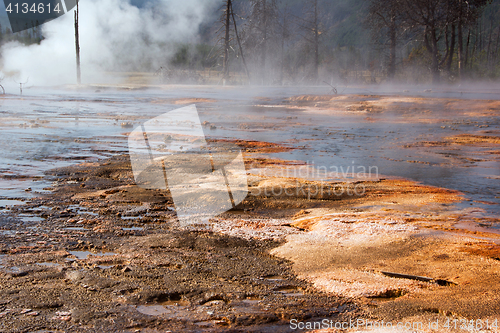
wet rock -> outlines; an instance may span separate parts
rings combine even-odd
[[[77,281],[82,280],[85,276],[85,274],[81,271],[73,271],[75,270],[71,271],[66,272],[66,273],[65,277],[71,281]]]
[[[116,285],[118,283],[117,282],[111,279],[92,276],[86,276],[81,282],[81,286],[90,290],[100,290],[110,288]]]
[[[53,309],[62,307],[64,304],[62,302],[54,300],[47,300],[36,303],[33,303],[33,305],[31,307],[35,309]]]
[[[12,310],[8,309],[5,310],[1,312],[0,313],[0,318],[4,317],[11,313]]]
[[[27,326],[21,321],[12,322],[7,331],[29,331],[41,322],[46,329],[71,331],[70,325],[77,323],[92,326],[92,331],[105,332],[139,329],[154,329],[159,331],[192,332],[201,328],[192,322],[199,322],[215,330],[238,321],[241,330],[252,329],[244,325],[266,325],[281,317],[285,296],[272,290],[274,284],[260,277],[279,275],[289,284],[300,285],[291,274],[288,262],[269,255],[268,251],[278,243],[250,240],[204,231],[180,231],[173,225],[175,213],[171,211],[172,203],[169,194],[161,191],[149,191],[133,186],[133,176],[126,158],[118,157],[106,161],[67,168],[59,172],[57,190],[47,199],[39,199],[40,212],[54,213],[44,221],[33,224],[34,230],[19,235],[14,246],[5,246],[5,252],[15,249],[7,260],[21,267],[18,261],[35,262],[54,262],[62,265],[67,270],[61,272],[45,267],[35,270],[28,278],[8,279],[0,274],[0,298],[11,301],[10,307],[17,309],[34,309],[22,316]],[[315,303],[334,308],[337,303],[323,296],[305,295],[300,303],[290,303],[290,311],[312,316]],[[131,237],[129,233],[113,233],[131,224],[121,219],[122,214],[137,207],[141,210],[139,215],[152,214],[148,219],[140,217],[135,225],[147,224],[143,234]],[[78,260],[66,252],[55,252],[63,249],[68,251],[117,252],[112,258],[104,258],[97,255]],[[158,306],[166,308],[161,318],[137,312],[137,306]],[[246,303],[246,294],[265,301],[266,309]],[[77,224],[96,226],[102,233],[91,232],[90,227],[83,230],[64,230]],[[31,252],[42,251],[46,247],[52,247],[51,254],[38,257],[24,255]],[[65,219],[58,216],[71,212],[77,215]],[[95,269],[100,265],[115,265],[108,269]],[[98,212],[99,216],[90,216],[84,212]],[[17,314],[6,312],[5,319]],[[39,312],[38,316],[29,316],[30,312]],[[81,181],[85,181],[85,188],[79,187]]]
[[[69,321],[71,320],[71,316],[72,316],[71,312],[67,311],[57,311],[53,317],[51,318],[52,320]]]
[[[71,317],[75,322],[85,324],[96,318],[95,312],[92,310],[88,308],[76,308],[71,311]]]
[[[126,266],[122,268],[121,271],[123,273],[130,272],[132,269],[130,267]]]
[[[30,272],[29,270],[22,270],[18,271],[9,271],[7,274],[8,277],[15,278],[27,276]]]
[[[210,302],[217,301],[217,302],[221,301],[225,303],[226,299],[225,295],[221,294],[214,291],[206,292],[201,302],[201,304],[206,304]]]

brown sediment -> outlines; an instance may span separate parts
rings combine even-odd
[[[212,230],[183,229],[178,227],[170,194],[164,191],[143,189],[135,186],[128,156],[117,156],[108,160],[52,170],[47,176],[53,177],[52,194],[29,201],[22,207],[12,207],[0,233],[0,250],[3,254],[0,271],[0,322],[3,332],[29,330],[39,327],[69,331],[77,324],[81,332],[107,332],[132,329],[186,332],[204,329],[218,331],[251,330],[258,331],[269,329],[286,331],[290,318],[342,318],[357,315],[358,307],[353,303],[315,291],[308,283],[297,278],[293,273],[289,262],[269,255],[268,251],[282,241],[285,236],[299,231],[289,225],[290,219],[277,219],[272,212],[284,205],[267,205],[268,198],[257,198],[254,206],[249,202],[213,221]],[[42,217],[46,220],[20,223],[16,216],[22,213]],[[89,251],[88,258],[78,258],[75,251]],[[308,200],[297,199],[299,207]],[[260,209],[265,213],[255,212],[252,207]]]
[[[16,231],[0,233],[0,248],[3,253],[0,281],[3,287],[0,294],[3,330],[9,332],[36,326],[65,329],[78,323],[84,325],[83,331],[127,329],[133,319],[133,329],[169,329],[173,331],[194,331],[198,326],[185,321],[201,323],[209,328],[219,331],[234,329],[257,330],[272,327],[286,327],[290,318],[356,318],[362,314],[363,302],[347,301],[343,297],[357,294],[329,295],[329,280],[334,269],[336,278],[354,283],[347,288],[352,291],[363,285],[378,286],[378,291],[364,295],[376,297],[405,294],[428,287],[428,283],[399,281],[373,273],[366,269],[396,270],[392,267],[375,266],[358,271],[354,261],[337,269],[323,261],[336,253],[328,243],[317,243],[328,255],[317,253],[318,247],[309,247],[298,243],[318,269],[300,271],[296,257],[289,258],[281,249],[295,243],[289,237],[309,237],[317,233],[330,237],[336,233],[323,223],[331,213],[340,218],[339,223],[350,228],[362,223],[376,235],[381,235],[375,224],[385,225],[384,233],[391,232],[394,222],[401,235],[411,234],[417,224],[414,217],[404,216],[397,209],[419,212],[430,205],[455,202],[461,198],[460,193],[417,184],[406,180],[393,179],[356,181],[366,187],[366,192],[359,196],[319,194],[313,188],[329,189],[331,185],[348,187],[352,182],[342,180],[327,182],[307,179],[266,176],[250,173],[249,180],[251,194],[242,204],[212,221],[212,231],[178,229],[169,192],[143,189],[135,186],[129,161],[126,156],[118,156],[98,163],[87,163],[51,171],[48,175],[56,179],[52,194],[10,209],[13,216],[22,212],[44,217],[45,221],[25,223],[33,228],[33,232],[15,233],[20,229],[16,221],[4,224],[3,229]],[[283,168],[302,168],[300,163],[283,163],[249,159],[248,165],[259,165],[261,170],[270,165],[274,173]],[[386,260],[394,259],[410,246],[400,239],[401,248],[381,252]],[[285,185],[294,191],[292,196],[274,195]],[[94,254],[85,259],[76,258],[73,251],[88,251]],[[364,206],[390,204],[394,209],[376,209],[372,211]],[[344,262],[357,256],[345,250],[341,254]],[[37,316],[21,314],[22,309],[37,311]],[[318,268],[322,262],[330,273],[326,275]],[[377,245],[368,250],[372,257],[378,252]],[[148,309],[165,314],[147,315]],[[380,246],[389,238],[384,237],[376,242]],[[262,147],[267,145],[249,143],[250,146]],[[267,254],[273,248],[272,253],[285,259]],[[64,317],[56,312],[69,312]],[[277,248],[286,238],[288,242]],[[353,232],[362,238],[363,233]]]
[[[447,146],[451,145],[451,142],[445,141],[421,141],[419,142],[418,142],[407,144],[404,145],[405,148],[424,147],[440,147]]]
[[[478,219],[464,212],[454,212],[439,205],[460,201],[460,193],[421,185],[405,180],[390,180],[368,185],[365,197],[343,199],[347,206],[332,207],[328,205],[297,212],[291,225],[308,232],[288,235],[286,243],[272,250],[272,254],[292,261],[295,273],[318,289],[333,295],[354,298],[365,304],[366,316],[386,321],[413,321],[444,320],[456,318],[498,319],[500,296],[498,261],[500,235],[486,230],[476,231],[456,228],[457,224]],[[384,276],[381,272],[393,272],[397,274],[430,277],[431,283]],[[431,281],[449,281],[443,284]]]
[[[496,145],[500,144],[500,136],[486,135],[461,134],[456,136],[445,137],[442,141],[422,141],[404,145],[408,148],[415,147],[437,147],[450,146],[454,144],[457,145]],[[491,153],[497,154],[499,151],[492,151]]]
[[[444,322],[458,318],[498,319],[499,307],[498,246],[491,241],[500,241],[499,235],[485,233],[480,236],[489,238],[469,237],[464,233],[460,234],[445,232],[430,233],[419,227],[420,223],[436,223],[447,220],[444,216],[430,219],[424,214],[416,218],[417,222],[404,222],[407,211],[395,211],[384,217],[383,212],[376,212],[322,214],[316,217],[314,223],[308,226],[309,233],[288,236],[285,244],[270,252],[294,262],[294,270],[300,278],[311,283],[320,290],[339,296],[352,297],[366,304],[366,316],[386,321],[425,321],[438,318]],[[434,280],[450,281],[449,285],[386,277],[381,272],[387,272],[428,277]],[[301,218],[295,224],[311,221],[313,217]]]
[[[304,165],[308,164],[306,162],[298,161],[285,161],[278,159],[272,159],[264,158],[252,157],[251,159],[247,159],[246,161],[246,165],[248,169],[256,168],[260,168],[283,167],[283,165]]]
[[[249,153],[260,153],[264,154],[285,152],[293,150],[293,148],[284,146],[285,145],[275,143],[256,141],[222,139],[210,139],[206,142],[213,143],[229,143],[234,144],[243,149],[244,152]]]
[[[338,96],[318,95],[303,95],[289,98],[285,102],[286,104],[304,107],[313,107],[332,110],[355,112],[377,112],[384,111],[382,107],[371,102],[370,99],[365,96],[346,96],[342,95]],[[375,96],[373,99],[377,99]]]
[[[284,104],[293,107],[307,108],[311,111],[324,113],[333,111],[338,112],[347,112],[365,117],[370,114],[368,121],[380,121],[381,119],[385,122],[395,121],[428,123],[433,122],[446,122],[452,120],[456,120],[457,115],[461,115],[467,117],[489,117],[497,114],[500,109],[500,101],[494,100],[470,100],[424,97],[383,96],[377,95],[303,95],[291,97],[283,101]],[[387,112],[402,114],[406,118],[400,119],[389,119],[382,115]],[[461,120],[467,123],[473,124],[473,121]],[[478,124],[478,127],[489,127],[486,125],[482,125]],[[381,118],[377,117],[380,112]]]
[[[180,99],[172,100],[173,104],[180,105],[192,104],[203,103],[213,103],[217,101],[213,99],[199,98],[182,98],[184,99]]]
[[[235,329],[256,330],[272,327],[286,327],[290,318],[331,318],[335,321],[369,315],[385,319],[430,317],[425,308],[437,309],[430,316],[470,315],[472,302],[481,316],[493,316],[498,309],[494,306],[485,309],[479,296],[488,290],[494,292],[485,299],[496,302],[497,290],[488,283],[496,280],[493,262],[476,260],[496,255],[497,248],[483,240],[447,236],[448,232],[424,235],[433,226],[449,226],[450,232],[459,217],[441,205],[462,200],[459,192],[422,185],[403,179],[356,180],[366,188],[364,195],[320,197],[311,192],[311,186],[327,190],[331,184],[349,186],[344,180],[327,182],[300,178],[275,177],[250,173],[249,180],[251,194],[239,207],[213,220],[212,232],[177,230],[169,192],[142,189],[135,186],[127,157],[116,157],[100,163],[87,163],[50,172],[57,180],[53,194],[12,210],[13,213],[34,212],[42,206],[38,214],[47,220],[35,225],[35,232],[14,236],[0,233],[3,268],[0,278],[4,331],[14,331],[38,325],[65,330],[77,323],[83,324],[89,331],[126,328],[143,329],[190,331],[197,330],[196,322],[218,331]],[[383,276],[382,271],[425,276],[457,283],[451,286]],[[284,168],[301,168],[305,165],[248,159],[248,165],[271,166],[272,174]],[[285,186],[301,190],[292,196],[274,195]],[[75,250],[95,253],[86,259],[77,259],[70,253]],[[21,314],[23,309],[37,311],[37,316]],[[58,319],[57,311],[70,313]],[[336,311],[344,303],[349,310]],[[123,230],[134,225],[141,230]],[[78,205],[80,212],[69,205]]]
[[[469,244],[465,244],[469,246],[467,246],[462,248],[461,250],[468,253],[484,257],[488,257],[496,260],[500,260],[500,245],[494,244],[485,244],[481,243],[477,244],[471,243]]]
[[[460,135],[446,138],[446,140],[450,141],[456,144],[466,145],[487,144],[500,144],[500,136],[486,136],[467,134],[462,134]]]
[[[196,98],[192,97],[194,98],[175,98],[159,99],[155,99],[150,103],[157,104],[164,104],[183,105],[195,104],[208,103],[214,103],[218,101],[214,99],[204,98]]]
[[[82,331],[150,330],[195,331],[201,328],[216,331],[274,329],[286,328],[288,319],[332,318],[336,321],[364,316],[387,320],[449,318],[496,318],[500,312],[497,235],[487,230],[460,229],[460,223],[478,223],[473,216],[452,210],[452,205],[463,199],[460,192],[420,184],[408,180],[391,178],[349,178],[329,173],[328,177],[301,176],[301,170],[314,168],[303,162],[261,158],[258,154],[290,151],[285,145],[264,142],[215,139],[211,142],[234,143],[244,150],[251,194],[238,207],[212,220],[211,230],[183,230],[177,226],[172,198],[167,191],[143,189],[135,185],[127,156],[119,156],[97,163],[87,163],[50,171],[47,176],[53,179],[52,194],[29,201],[25,206],[9,208],[10,216],[0,231],[0,251],[8,255],[2,258],[0,273],[0,320],[2,331],[45,329],[71,330],[78,324]],[[457,110],[463,114],[484,116],[499,112],[500,103],[438,99],[370,96],[301,96],[287,100],[289,105],[323,111],[343,111],[370,115],[370,121],[378,121],[381,111],[401,111],[407,114],[406,122],[446,120],[446,115],[433,115],[432,110]],[[490,135],[459,135],[434,142],[416,143],[431,146],[458,144],[498,144]],[[385,276],[381,272],[423,276],[453,282],[450,286]],[[20,223],[15,216],[23,213],[43,217],[45,221]],[[156,102],[177,104],[206,103],[212,100],[175,99]],[[70,252],[91,251],[95,256],[77,260]],[[148,306],[159,306],[150,312],[166,311],[161,315],[145,315]],[[37,316],[22,314],[23,308],[37,311]],[[356,186],[364,191],[352,194]],[[48,262],[59,266],[39,266]]]

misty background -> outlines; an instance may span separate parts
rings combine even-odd
[[[392,81],[411,84],[420,83],[454,83],[466,80],[494,81],[500,76],[500,0],[412,0],[116,0],[81,0],[79,18],[82,83],[115,82],[126,77],[144,77],[152,83],[296,85],[329,83],[339,89],[350,84],[376,84]],[[56,85],[76,83],[74,11],[58,19],[22,32],[12,34],[3,3],[0,1],[0,68],[3,79],[1,83],[29,81],[29,85]]]

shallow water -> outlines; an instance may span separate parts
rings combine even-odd
[[[287,152],[273,154],[274,157],[290,160],[301,160],[324,170],[338,172],[345,178],[356,178],[358,173],[379,177],[395,176],[407,178],[429,185],[448,188],[463,192],[467,200],[459,204],[460,208],[469,207],[483,209],[486,216],[500,217],[500,158],[496,155],[486,155],[487,152],[497,149],[498,145],[486,147],[459,145],[436,147],[404,147],[408,144],[421,141],[439,141],[444,138],[463,133],[483,135],[481,126],[488,126],[487,131],[498,131],[500,127],[500,114],[495,116],[475,118],[460,114],[447,114],[445,120],[438,119],[441,115],[440,110],[431,113],[437,120],[433,122],[409,122],[404,114],[384,112],[380,115],[369,115],[374,119],[366,120],[367,116],[361,116],[342,112],[327,115],[292,109],[283,110],[265,107],[246,107],[242,106],[227,110],[221,128],[211,132],[217,136],[236,136],[243,139],[286,143],[297,149]],[[264,131],[243,131],[234,129],[234,124],[239,121],[263,124],[258,119],[248,115],[258,115],[273,126]]]
[[[50,262],[40,262],[35,264],[37,264],[37,265],[46,267],[55,268],[61,267],[61,264]]]
[[[21,205],[25,204],[23,201],[17,200],[2,199],[1,201],[0,199],[0,207],[9,207]]]
[[[201,121],[208,121],[216,125],[216,130],[205,129],[206,136],[218,138],[224,137],[285,143],[298,149],[273,155],[278,158],[301,160],[317,166],[344,172],[349,177],[353,169],[376,167],[380,176],[400,176],[428,184],[462,191],[469,200],[460,205],[484,209],[489,216],[500,217],[500,160],[481,161],[476,147],[456,146],[451,151],[448,147],[436,148],[405,148],[404,144],[422,140],[431,141],[462,133],[478,133],[482,129],[475,125],[487,125],[489,130],[500,130],[500,115],[473,119],[466,115],[445,113],[445,119],[432,122],[408,122],[405,115],[388,112],[372,115],[376,121],[344,112],[326,115],[296,108],[276,107],[284,97],[302,94],[329,94],[329,88],[255,88],[178,87],[164,90],[126,91],[106,91],[99,93],[92,91],[53,91],[31,90],[21,99],[17,96],[6,96],[0,100],[0,144],[3,148],[0,157],[0,207],[4,198],[28,198],[37,193],[49,191],[50,182],[40,180],[45,171],[53,168],[107,157],[120,153],[127,153],[127,135],[132,129],[121,127],[124,122],[136,125],[181,106],[167,100],[171,98],[213,98],[217,103],[202,103],[198,105]],[[345,88],[345,94],[398,94],[410,96],[492,99],[500,99],[500,92],[453,89],[443,89],[425,93],[423,88],[408,88],[409,92],[372,87],[364,89]],[[258,96],[268,97],[268,101],[256,100]],[[477,157],[477,161],[466,160],[470,156]],[[485,204],[476,201],[490,202]]]
[[[145,229],[141,227],[125,227],[123,228],[122,229],[122,230],[127,231],[142,231]]]
[[[69,253],[77,258],[77,259],[82,260],[87,259],[89,255],[100,257],[107,256],[112,256],[116,254],[111,252],[101,253],[93,253],[89,251],[69,251]]]

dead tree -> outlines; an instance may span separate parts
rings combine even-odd
[[[492,1],[490,0],[458,0],[458,3],[455,4],[455,8],[454,13],[456,20],[457,24],[458,36],[458,63],[459,77],[461,78],[464,74],[466,66],[467,58],[467,54],[464,58],[464,45],[463,47],[464,40],[463,29],[468,26],[472,26],[477,20],[479,16],[481,9],[486,5]],[[467,39],[467,44],[469,43],[470,35],[470,29],[469,32],[469,36]],[[468,44],[467,49],[466,53],[468,53]]]
[[[324,31],[322,31],[322,18],[320,14],[319,0],[307,0],[304,12],[303,17],[297,17],[298,26],[305,32],[302,36],[312,47],[314,53],[313,62],[312,81],[316,83],[319,77],[320,51],[320,38]]]
[[[399,0],[371,0],[369,10],[369,14],[365,23],[371,28],[375,38],[379,38],[380,32],[386,32],[389,48],[389,57],[387,69],[387,78],[390,80],[394,79],[396,71],[396,59],[398,39],[401,33],[405,28],[399,14]]]
[[[226,0],[225,10],[224,17],[225,34],[224,41],[224,48],[223,69],[223,76],[224,82],[227,78],[228,80],[229,72],[229,59],[230,37],[231,15],[232,0]]]
[[[3,85],[0,84],[0,88],[2,89],[4,96],[6,92],[5,91],[5,87],[4,89]],[[4,77],[0,77],[0,81],[1,83],[4,79]]]
[[[283,10],[280,14],[281,14],[280,24],[281,53],[281,57],[280,76],[279,81],[282,85],[284,81],[285,65],[285,45],[291,34],[290,25],[290,18],[289,20],[290,14],[289,6],[290,5],[286,4]]]
[[[80,86],[81,82],[81,76],[80,57],[80,53],[79,32],[79,0],[76,0],[76,9],[74,15],[75,38],[76,56],[77,77],[77,82]]]
[[[444,67],[450,71],[455,50],[456,37],[458,40],[458,66],[459,76],[462,76],[464,69],[463,44],[464,40],[463,31],[463,27],[473,25],[477,20],[479,14],[482,8],[492,0],[399,0],[400,8],[398,12],[403,17],[405,24],[413,27],[420,32],[425,47],[430,57],[430,67],[434,83],[440,82],[440,72]],[[442,42],[444,36],[445,42]]]
[[[268,80],[268,55],[271,48],[270,45],[271,40],[276,37],[278,29],[278,13],[277,0],[250,0],[251,12],[249,18],[248,30],[246,43],[252,48],[254,49],[254,57],[259,67],[259,78],[262,84],[267,84]]]
[[[222,25],[218,32],[223,31],[223,37],[219,38],[222,45],[222,51],[223,59],[222,70],[223,76],[222,76],[224,84],[229,77],[230,58],[231,42],[233,41],[232,34],[232,30],[231,26],[235,27],[234,28],[234,34],[236,38],[239,48],[239,50],[247,76],[250,78],[250,74],[248,70],[241,43],[238,32],[237,24],[236,19],[233,8],[233,0],[224,0],[225,2],[222,11],[222,16],[220,20]],[[216,52],[219,54],[221,52]]]
[[[314,80],[317,81],[319,76],[319,39],[320,31],[318,15],[319,15],[318,8],[318,0],[312,0],[313,9],[312,32],[314,39],[314,71],[313,76],[314,74]]]
[[[247,76],[250,81],[250,74],[245,58],[241,42],[238,32],[238,30],[235,16],[233,8],[231,3],[231,9],[230,7],[234,26],[236,38],[237,40],[240,52]]]
[[[419,28],[422,34],[424,45],[430,57],[430,67],[433,83],[438,83],[440,80],[441,65],[440,60],[444,58],[440,46],[440,40],[442,39],[445,27],[449,23],[448,19],[447,0],[402,0],[402,14],[408,24]]]
[[[18,83],[20,86],[20,95],[24,94],[23,93],[23,85],[26,85],[28,83],[29,79],[29,76],[26,81],[27,82],[18,82],[14,80],[14,82]],[[2,88],[3,90],[3,87]],[[4,92],[5,94],[5,91]]]

